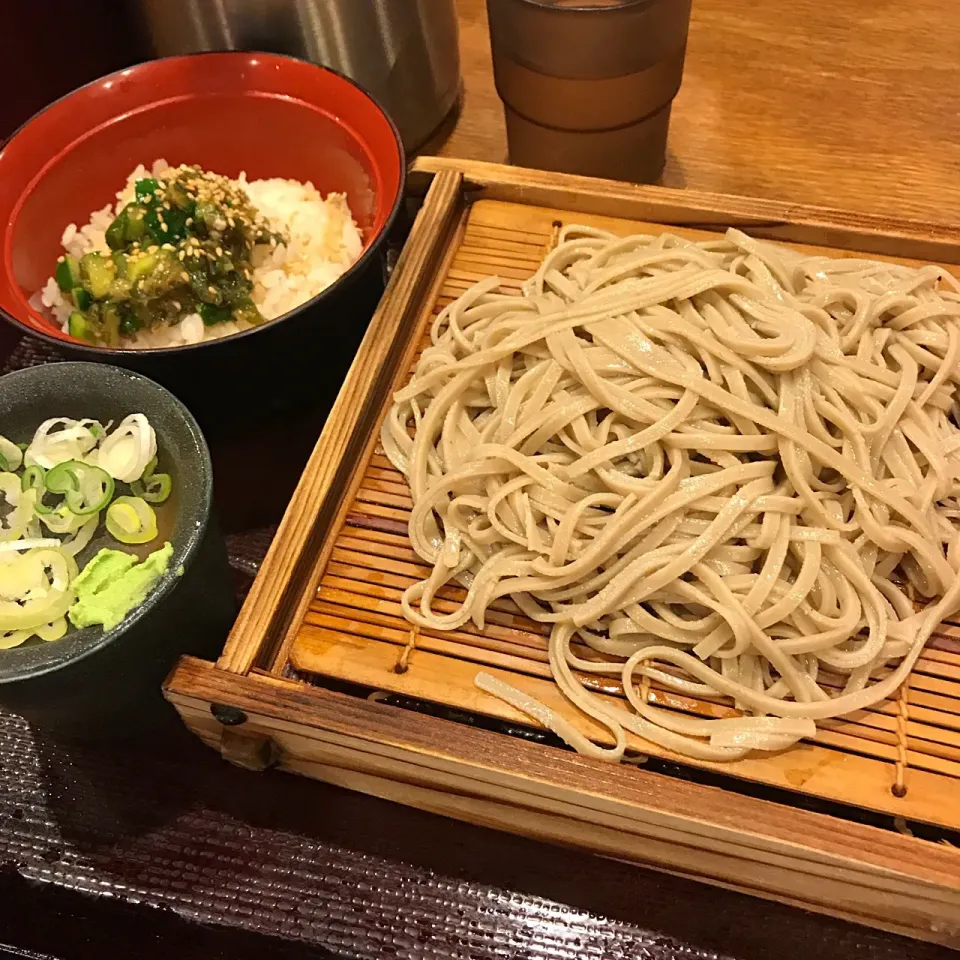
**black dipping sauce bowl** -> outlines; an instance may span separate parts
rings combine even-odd
[[[109,365],[65,362],[32,367],[0,377],[0,434],[15,442],[28,442],[42,422],[52,417],[90,418],[115,424],[131,413],[144,413],[156,431],[159,469],[170,474],[174,488],[170,498],[156,508],[160,533],[157,540],[138,549],[115,542],[101,526],[91,543],[77,557],[80,569],[102,546],[148,554],[169,540],[174,550],[168,569],[141,604],[111,631],[97,626],[70,630],[61,640],[46,642],[33,638],[16,648],[0,650],[0,705],[22,716],[40,730],[62,740],[100,740],[130,737],[162,722],[172,711],[162,698],[161,683],[179,655],[190,654],[211,658],[219,653],[235,614],[236,603],[224,542],[212,512],[213,489],[211,463],[205,441],[191,413],[164,388],[138,374]]]

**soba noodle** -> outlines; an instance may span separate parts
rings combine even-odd
[[[402,596],[405,617],[424,628],[455,629],[471,619],[482,629],[487,607],[508,595],[530,619],[551,625],[548,659],[555,682],[569,702],[611,731],[613,747],[599,746],[542,703],[483,673],[476,683],[550,728],[583,753],[617,761],[624,754],[626,730],[679,754],[707,760],[737,760],[752,749],[780,749],[815,733],[815,721],[849,714],[890,697],[904,681],[938,622],[960,608],[960,409],[954,392],[960,376],[960,285],[938,268],[808,256],[730,230],[725,238],[695,243],[671,235],[619,237],[586,227],[569,227],[519,296],[500,293],[497,277],[479,282],[439,314],[410,384],[398,392],[381,434],[388,457],[408,478],[414,504],[408,532],[415,550],[434,570]],[[729,719],[700,718],[648,704],[643,678],[690,698],[724,699],[740,712]],[[619,677],[627,700],[598,696],[577,675]],[[468,587],[453,613],[440,612],[436,592],[451,581]]]

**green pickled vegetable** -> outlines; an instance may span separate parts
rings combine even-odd
[[[100,338],[109,346],[118,346],[120,342],[120,326],[121,320],[119,308],[115,303],[104,303],[101,309],[101,324]]]
[[[256,306],[249,298],[234,306],[233,315],[235,320],[249,323],[255,327],[265,322],[265,319]]]
[[[69,293],[75,288],[81,286],[81,279],[79,262],[74,256],[66,255],[58,262],[55,278],[59,288],[62,292]]]
[[[90,294],[81,286],[77,286],[71,292],[73,301],[79,311],[84,311],[89,309],[92,301]]]
[[[154,202],[155,198],[155,194],[159,189],[160,186],[159,181],[154,178],[143,178],[135,182],[135,193],[137,200]]]
[[[82,311],[75,311],[70,314],[68,322],[68,331],[70,335],[78,339],[86,340],[92,342],[94,338],[88,319]]]
[[[125,239],[128,243],[138,241],[146,234],[146,226],[144,220],[146,213],[146,209],[142,206],[138,204],[131,204],[126,207]]]
[[[97,253],[88,253],[81,258],[80,269],[84,287],[94,299],[102,299],[108,294],[116,273],[116,267],[112,260],[104,257]]]
[[[127,266],[127,277],[132,282],[139,280],[153,272],[157,267],[159,260],[158,254],[152,253],[145,253],[138,256],[129,258]]]
[[[111,250],[122,250],[126,242],[125,234],[127,225],[126,208],[112,221],[105,234],[106,241]]]
[[[198,307],[198,312],[205,325],[210,326],[229,321],[232,317],[232,313],[229,306],[219,306],[208,303],[200,303]]]
[[[120,304],[120,319],[119,330],[121,335],[129,335],[134,333],[142,327],[141,321],[130,304]]]
[[[178,323],[190,315],[199,314],[206,326],[215,326],[231,320],[255,326],[265,321],[253,301],[253,250],[258,244],[287,242],[285,237],[274,232],[255,209],[245,191],[232,180],[186,165],[156,177],[145,177],[134,183],[135,200],[119,211],[106,232],[110,254],[89,253],[78,262],[65,257],[57,267],[57,281],[76,308],[67,325],[73,335],[88,342],[117,347],[138,332]]]

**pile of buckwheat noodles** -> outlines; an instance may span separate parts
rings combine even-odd
[[[726,238],[694,243],[671,235],[618,237],[591,228],[568,227],[520,296],[500,294],[497,277],[477,283],[437,317],[410,384],[398,392],[381,434],[388,457],[408,478],[414,504],[408,531],[415,551],[434,568],[428,579],[405,590],[402,609],[412,624],[451,630],[471,619],[482,629],[485,611],[497,598],[511,596],[528,617],[551,625],[549,661],[557,686],[571,703],[612,732],[614,747],[599,747],[555,712],[498,679],[481,673],[476,684],[549,727],[582,753],[618,761],[627,731],[686,756],[708,760],[735,760],[753,749],[780,749],[815,733],[815,721],[848,714],[888,698],[904,681],[937,623],[960,608],[960,409],[954,392],[960,376],[960,285],[940,269],[804,255],[730,230]],[[643,678],[690,698],[732,704],[743,715],[714,720],[648,704]],[[577,674],[620,678],[627,701],[590,692]],[[454,581],[469,589],[453,613],[439,612],[436,591]]]

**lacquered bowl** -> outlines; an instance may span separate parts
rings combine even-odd
[[[5,227],[0,250],[0,312],[11,324],[73,358],[114,364],[143,372],[172,390],[190,407],[206,430],[223,431],[236,423],[238,411],[249,417],[322,395],[334,397],[383,288],[382,249],[402,198],[405,168],[403,149],[395,126],[375,101],[351,81],[328,69],[273,54],[209,53],[151,61],[114,74],[76,90],[37,114],[13,135],[0,152],[0,223]],[[320,295],[281,318],[240,334],[199,344],[145,351],[92,346],[71,337],[28,303],[54,270],[64,228],[70,223],[83,224],[114,197],[132,170],[161,157],[174,165],[188,162],[234,178],[245,170],[249,179],[279,177],[312,182],[322,194],[344,192],[363,236],[364,250],[357,263]]]
[[[164,536],[175,549],[168,570],[142,604],[114,629],[106,631],[97,626],[71,631],[59,641],[45,642],[33,639],[16,648],[0,649],[0,704],[60,738],[96,740],[134,735],[172,712],[160,693],[163,679],[181,653],[214,658],[223,645],[234,616],[236,603],[224,543],[213,513],[213,481],[209,454],[201,431],[187,409],[165,389],[141,375],[109,365],[66,362],[35,366],[0,377],[0,433],[16,442],[27,442],[43,420],[57,416],[117,422],[132,411],[146,414],[157,434],[159,464],[173,479],[173,494],[157,511],[162,536],[148,549],[160,548]],[[78,558],[81,567],[102,547],[125,549],[101,530]]]

